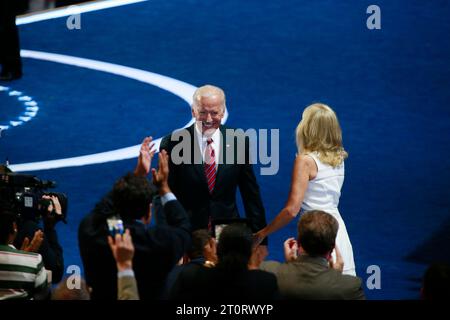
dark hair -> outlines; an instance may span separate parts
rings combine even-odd
[[[0,244],[8,244],[8,240],[10,235],[15,232],[14,231],[14,222],[18,222],[17,221],[16,215],[12,212],[10,207],[8,203],[6,201],[0,200]]]
[[[423,298],[427,300],[448,300],[450,297],[450,265],[447,263],[436,263],[429,266],[424,275],[423,282]]]
[[[237,223],[228,225],[223,229],[220,236],[220,240],[218,244],[217,251],[218,261],[217,268],[224,270],[228,273],[234,273],[249,269],[248,268],[248,263],[252,253],[252,231],[244,224]]]
[[[115,211],[124,219],[140,219],[148,213],[150,203],[151,204],[154,191],[154,188],[146,177],[142,177],[136,176],[129,172],[128,174],[120,178],[114,185],[112,192],[112,199]]]
[[[338,221],[331,215],[322,211],[315,210],[304,213],[300,219],[298,225],[298,242],[309,256],[319,256],[325,254],[334,249],[338,228]]]
[[[192,233],[191,247],[188,249],[187,254],[188,255],[190,259],[193,259],[203,256],[203,251],[205,246],[211,238],[211,236],[208,231],[209,230],[204,229],[200,229],[193,232]]]

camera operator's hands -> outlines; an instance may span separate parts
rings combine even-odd
[[[165,150],[163,150],[159,153],[158,158],[159,156],[159,161],[158,170],[154,169],[152,169],[152,173],[153,179],[152,181],[155,186],[158,187],[160,195],[163,195],[171,191],[170,190],[168,183],[169,169],[168,160],[169,156]]]
[[[135,249],[132,240],[129,229],[127,229],[123,235],[117,234],[116,233],[114,241],[111,236],[108,236],[108,243],[111,249],[114,259],[116,260],[118,271],[124,271],[122,270],[132,269],[132,261],[134,254]]]
[[[30,243],[29,237],[25,237],[23,241],[22,245],[20,249],[24,251],[37,253],[39,250],[42,243],[44,239],[44,234],[42,230],[37,230],[34,234],[33,238]]]
[[[46,214],[43,217],[44,224],[46,228],[53,228],[56,223],[62,215],[62,208],[57,196],[52,196],[48,195],[44,195],[43,194],[42,199],[50,200],[50,205],[48,206]]]
[[[151,162],[155,153],[154,149],[152,152],[153,146],[154,148],[154,143],[150,143],[152,142],[152,137],[146,137],[143,141],[141,145],[140,152],[138,159],[138,162],[134,172],[135,176],[146,176],[150,173]]]

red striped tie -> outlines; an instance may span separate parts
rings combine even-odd
[[[210,194],[213,192],[215,184],[216,178],[216,169],[215,152],[211,144],[213,141],[210,137],[207,141],[207,146],[205,152],[205,162],[204,166],[205,170],[205,174],[208,185],[208,187]]]

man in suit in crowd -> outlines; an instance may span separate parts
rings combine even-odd
[[[332,260],[331,253],[335,247],[335,241],[338,229],[338,222],[333,216],[322,211],[309,211],[302,215],[298,225],[298,238],[296,242],[292,237],[286,241],[284,246],[286,263],[273,262],[269,264],[262,264],[261,269],[274,272],[278,280],[278,284],[282,297],[286,299],[319,300],[360,300],[365,299],[361,278],[342,274],[343,262],[337,247],[336,254],[336,262]]]
[[[178,276],[181,272],[194,274],[204,267],[213,268],[217,262],[216,241],[206,229],[198,229],[192,233],[192,237],[191,246],[188,250],[185,256],[185,261],[183,264],[175,266],[169,274],[167,278],[166,284],[163,296],[163,299],[169,299],[169,295]]]
[[[246,217],[253,232],[257,231],[266,226],[266,217],[259,189],[250,158],[249,141],[242,130],[236,131],[221,125],[225,112],[225,95],[222,89],[208,84],[197,89],[193,95],[192,114],[196,122],[188,128],[176,131],[162,139],[160,150],[166,150],[170,157],[169,168],[170,166],[169,186],[188,213],[193,230],[202,229],[209,229],[215,219],[234,218],[240,217],[236,203],[236,192],[239,187],[246,213]],[[136,171],[145,174],[142,163],[138,163]]]
[[[152,300],[160,298],[167,275],[183,255],[190,245],[191,235],[189,219],[186,212],[171,191],[168,185],[168,155],[163,151],[159,156],[159,167],[158,171],[153,170],[153,183],[158,187],[167,224],[150,227],[151,211],[150,205],[154,196],[152,187],[146,177],[129,174],[119,179],[115,184],[112,191],[105,196],[96,206],[94,210],[81,221],[78,232],[79,246],[87,283],[92,289],[92,299],[101,299],[116,300],[118,295],[117,290],[117,272],[116,263],[107,241],[109,233],[108,224],[116,221],[115,226],[119,226],[118,219],[123,220],[123,228],[129,228],[135,250],[133,261],[133,270],[136,278],[140,299],[145,300]],[[153,153],[149,151],[148,146],[145,139],[140,152],[140,159],[145,158],[144,162],[148,161],[149,167]]]

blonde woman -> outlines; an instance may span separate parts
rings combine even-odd
[[[282,228],[295,218],[300,211],[321,210],[330,214],[338,220],[339,226],[336,243],[344,261],[343,274],[356,275],[352,246],[348,236],[344,222],[339,212],[338,207],[341,189],[344,179],[344,161],[348,155],[342,144],[342,132],[336,114],[329,106],[317,102],[307,107],[303,112],[302,119],[296,130],[296,140],[298,152],[294,165],[289,196],[285,206],[272,222],[255,235],[258,242],[270,234]],[[335,259],[335,251],[332,255]]]

